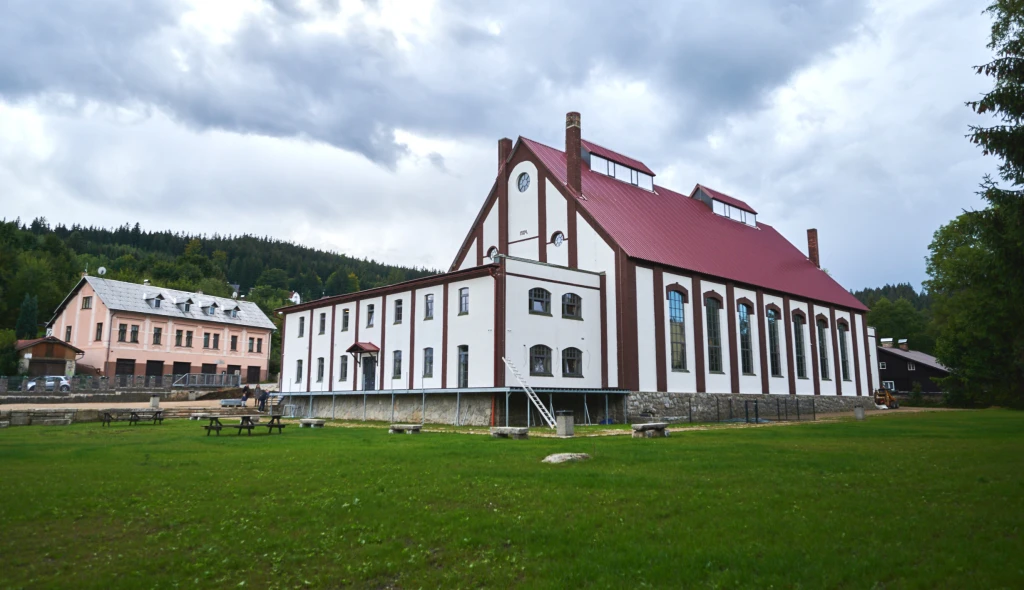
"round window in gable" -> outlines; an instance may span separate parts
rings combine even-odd
[[[521,192],[525,192],[528,188],[530,184],[530,178],[529,174],[524,172],[519,175],[517,181],[518,190]]]
[[[563,244],[565,238],[563,233],[559,231],[560,232],[556,232],[552,235],[551,242],[554,246],[559,247]]]
[[[498,253],[498,249],[494,246],[493,246],[488,250],[487,255],[488,259],[492,260],[493,261],[497,255]]]

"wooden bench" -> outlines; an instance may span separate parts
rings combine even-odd
[[[242,407],[242,399],[221,399],[220,402],[220,407]]]
[[[108,411],[104,411],[100,416],[101,422],[101,426],[109,426],[112,421],[116,421],[118,419],[115,414]]]
[[[632,427],[633,431],[632,438],[652,438],[667,437],[668,433],[667,429],[668,423],[647,423],[643,424],[633,424]]]
[[[490,432],[491,436],[495,438],[511,438],[517,440],[524,440],[528,439],[528,435],[529,429],[526,427],[491,427]]]
[[[129,418],[129,424],[134,426],[137,422],[144,421],[152,421],[155,426],[158,423],[162,424],[163,419],[161,410],[157,410],[155,411],[132,411]]]
[[[323,428],[325,424],[325,419],[300,419],[300,428]]]
[[[420,434],[422,425],[418,424],[391,424],[389,430],[390,434],[400,433],[411,434]]]

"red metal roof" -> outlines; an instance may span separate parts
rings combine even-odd
[[[690,195],[692,197],[695,192],[699,189],[704,191],[713,199],[721,201],[732,206],[756,215],[758,213],[743,201],[730,196],[700,184],[698,183]]]
[[[800,251],[769,225],[759,222],[756,228],[715,214],[705,203],[656,185],[654,193],[588,170],[584,167],[582,174],[583,200],[577,201],[630,257],[709,275],[858,310],[868,309],[827,274],[818,268]],[[564,152],[522,137],[524,143],[564,186],[566,182],[566,165]]]
[[[656,175],[645,164],[635,159],[608,149],[582,138],[581,142],[584,148],[592,153],[604,158],[608,159],[653,176]]]

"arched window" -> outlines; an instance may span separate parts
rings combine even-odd
[[[817,334],[820,370],[820,375],[822,380],[829,380],[829,375],[828,356],[826,342],[826,335],[828,331],[828,326],[826,320],[822,319],[817,319]]]
[[[670,330],[671,362],[671,370],[676,371],[683,371],[687,370],[686,355],[685,320],[683,294],[678,291],[670,291],[668,294]]]
[[[738,308],[740,339],[741,350],[742,372],[749,375],[754,374],[751,331],[750,319],[751,309],[747,304],[739,304]]]
[[[530,374],[533,376],[552,376],[551,367],[551,349],[544,345],[536,345],[530,348]]]
[[[542,288],[534,288],[529,291],[529,313],[536,314],[550,315],[550,292]]]
[[[582,319],[581,302],[581,298],[577,295],[573,293],[567,293],[562,296],[562,312],[563,318],[574,319]]]
[[[562,367],[563,377],[583,377],[582,368],[582,354],[580,350],[576,348],[565,348],[562,353]]]
[[[793,314],[793,321],[796,369],[798,378],[807,379],[804,342],[804,330],[805,320],[802,314]]]
[[[714,297],[706,297],[705,302],[707,325],[708,355],[708,371],[713,372],[722,373],[722,366],[721,333],[719,312],[721,308],[721,303],[719,299]]]
[[[782,377],[780,354],[778,326],[778,312],[773,309],[767,309],[766,315],[768,330],[770,369],[770,373],[772,377]]]
[[[849,363],[846,338],[848,331],[847,325],[843,322],[837,322],[837,328],[838,334],[841,365],[841,378],[845,381],[850,381]]]

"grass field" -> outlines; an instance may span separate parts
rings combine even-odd
[[[668,439],[636,440],[623,436],[515,441],[464,434],[389,435],[381,428],[286,429],[284,436],[205,437],[196,422],[170,421],[161,426],[20,427],[0,431],[0,585],[7,587],[402,587],[579,587],[976,588],[1024,588],[1024,413],[993,411],[923,413],[873,417],[862,424],[853,421],[679,432]],[[544,455],[564,451],[590,452],[589,463],[542,465]]]

